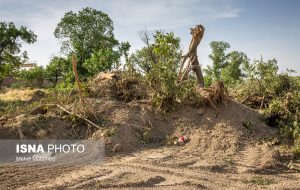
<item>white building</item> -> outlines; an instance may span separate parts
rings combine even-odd
[[[29,70],[33,68],[37,67],[37,62],[35,61],[31,62],[26,62],[22,64],[21,63],[20,70]]]

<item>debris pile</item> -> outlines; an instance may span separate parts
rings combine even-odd
[[[114,99],[121,100],[127,102],[144,99],[147,95],[146,93],[146,89],[138,79],[134,77],[130,76],[124,75],[120,72],[112,72],[106,73],[102,72],[98,74],[98,75],[95,79],[91,81],[89,87],[91,95],[96,98],[103,97],[116,98]]]

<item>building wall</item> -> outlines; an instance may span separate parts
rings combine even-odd
[[[13,77],[8,77],[4,79],[0,85],[1,86],[7,87],[11,87],[13,84],[18,83],[22,85],[26,85],[26,82],[22,80],[18,80]],[[53,85],[53,83],[46,79],[44,79],[43,82],[42,86],[45,87],[49,87]],[[61,81],[60,79],[59,81]]]

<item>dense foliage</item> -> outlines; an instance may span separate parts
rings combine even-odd
[[[180,39],[172,33],[166,33],[159,31],[157,31],[152,34],[145,32],[141,32],[141,38],[145,43],[145,47],[137,51],[130,56],[129,61],[130,68],[135,70],[135,72],[140,73],[149,93],[153,105],[156,110],[165,111],[170,111],[177,105],[175,104],[181,102],[188,103],[197,104],[196,98],[200,102],[199,96],[196,95],[195,88],[195,80],[189,80],[179,84],[177,78],[177,73],[181,58],[182,52],[180,48]]]
[[[62,57],[58,57],[54,56],[56,57],[52,57],[50,61],[45,70],[46,74],[48,80],[56,84],[59,80],[60,79],[64,76],[64,71],[68,70],[65,68],[67,64],[65,59],[61,58]]]
[[[55,37],[61,40],[62,44],[62,51],[70,61],[71,56],[76,56],[78,61],[77,64],[77,69],[80,76],[84,78],[95,75],[101,71],[109,70],[113,67],[119,66],[120,59],[121,55],[127,52],[130,47],[128,43],[119,43],[115,38],[113,32],[113,23],[109,16],[101,11],[90,8],[85,8],[77,13],[71,11],[66,13],[57,26],[54,33]],[[71,77],[74,75],[68,74],[64,77]],[[70,72],[72,72],[72,66],[68,67]]]
[[[231,86],[241,81],[241,77],[243,76],[241,68],[249,63],[249,59],[247,57],[245,53],[238,51],[234,51],[227,53],[225,52],[230,48],[230,44],[226,42],[222,41],[211,41],[210,45],[212,49],[212,53],[208,56],[212,61],[212,65],[208,65],[206,69],[204,69],[205,75],[206,73],[205,79],[206,79],[205,83],[207,87],[211,85],[213,81],[223,80],[226,85]]]
[[[18,29],[11,21],[10,23],[0,22],[0,84],[4,77],[5,77],[9,75],[15,68],[16,67],[20,65],[22,61],[27,58],[27,54],[25,50],[24,52],[21,51],[22,43],[23,42],[30,44],[35,42],[37,37],[33,32],[33,31],[27,29],[26,27],[22,26]]]

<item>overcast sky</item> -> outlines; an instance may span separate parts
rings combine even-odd
[[[116,38],[120,41],[128,41],[132,46],[131,51],[140,48],[143,44],[138,35],[138,31],[146,29],[150,30],[161,29],[167,32],[172,31],[181,38],[183,48],[188,47],[191,38],[189,28],[197,24],[203,24],[206,28],[203,40],[198,48],[198,54],[200,62],[204,66],[211,63],[208,57],[211,51],[209,43],[214,40],[222,40],[231,43],[231,50],[237,50],[245,52],[251,60],[260,58],[261,54],[266,59],[277,58],[281,72],[288,68],[293,69],[300,73],[300,1],[294,0],[96,0],[74,0],[70,1],[56,0],[0,0],[0,21],[10,22],[14,22],[17,26],[24,25],[33,30],[38,36],[38,41],[34,44],[23,46],[28,52],[30,60],[37,61],[39,65],[45,65],[49,62],[50,56],[59,55],[60,45],[58,41],[53,34],[55,28],[57,24],[63,16],[65,12],[72,10],[77,12],[85,7],[91,7],[102,11],[108,14],[114,22],[115,32]]]

